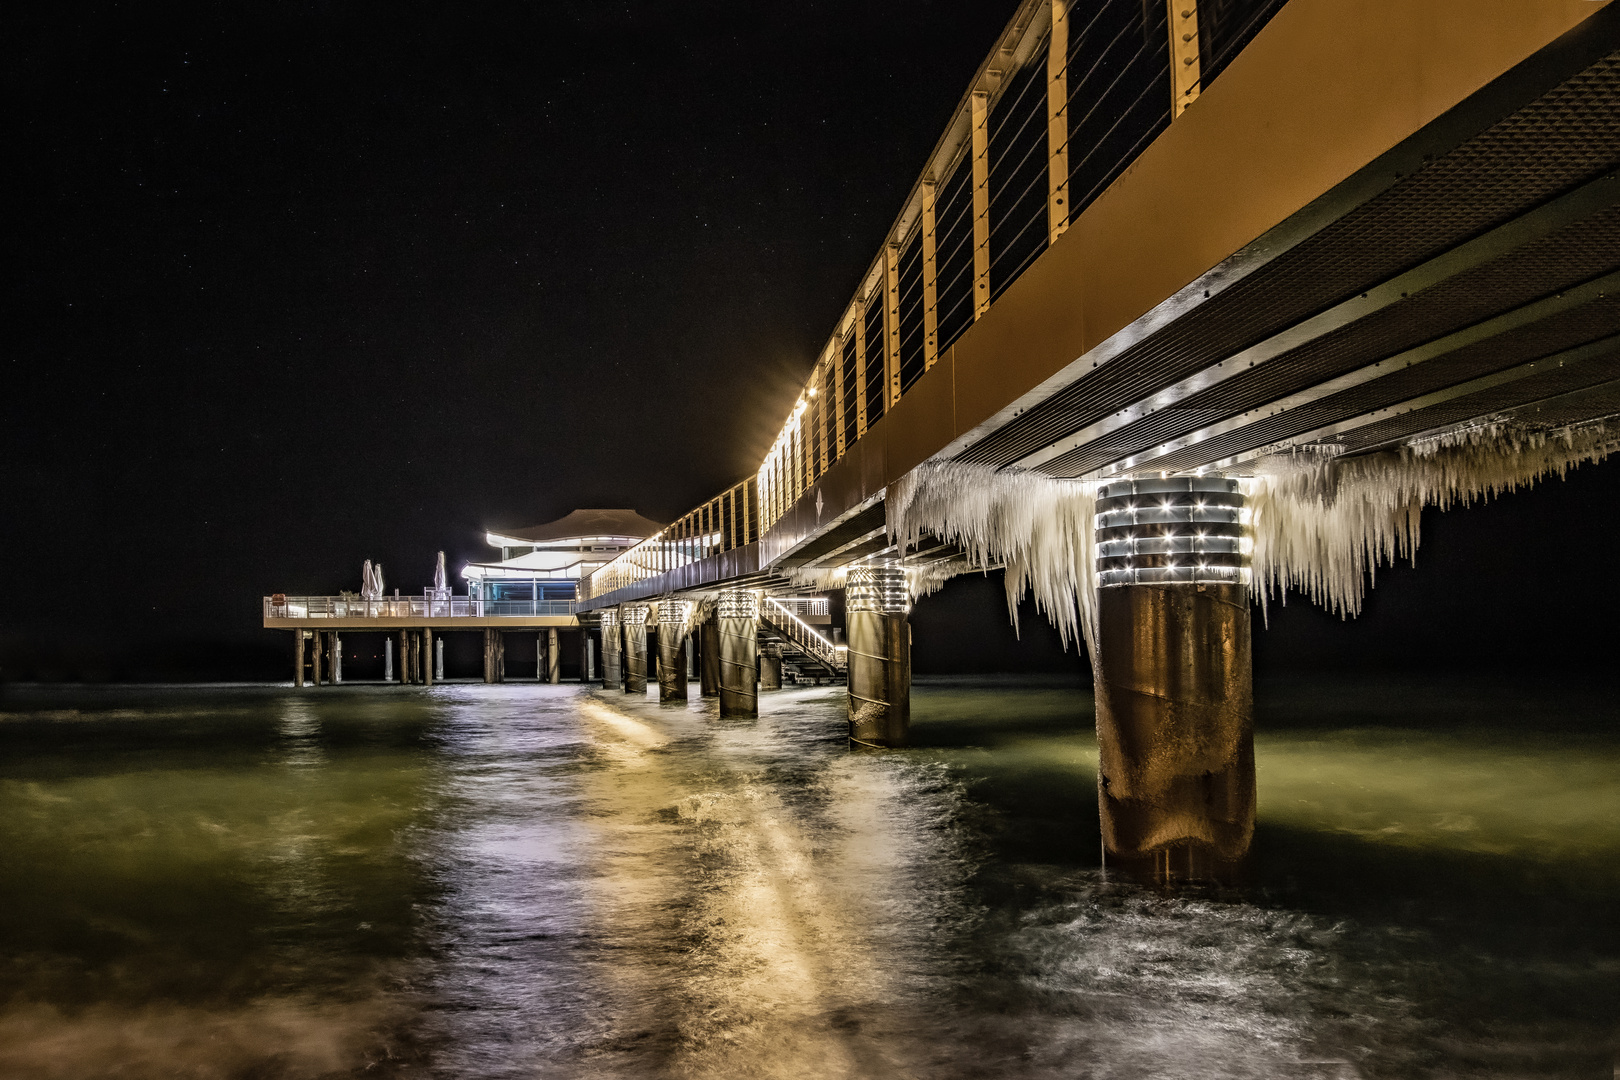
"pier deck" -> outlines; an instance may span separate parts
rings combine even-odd
[[[548,600],[477,600],[462,596],[443,598],[420,595],[366,600],[340,596],[277,596],[263,597],[263,626],[268,629],[370,630],[383,631],[406,629],[462,630],[489,629],[573,628],[578,625],[572,601]]]

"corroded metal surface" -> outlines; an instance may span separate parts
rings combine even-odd
[[[850,738],[858,742],[881,746],[904,746],[908,734],[911,673],[910,627],[905,614],[853,610],[846,613],[848,636]]]
[[[1192,850],[1201,851],[1217,862],[1233,863],[1245,857],[1252,839],[1256,799],[1249,599],[1242,585],[1125,585],[1100,590],[1096,675],[1096,719],[1100,754],[1099,799],[1104,842],[1110,861],[1135,862]]]

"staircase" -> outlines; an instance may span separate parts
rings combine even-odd
[[[783,601],[768,596],[761,605],[760,614],[762,621],[781,638],[784,664],[793,666],[800,674],[817,678],[843,678],[847,668],[847,649],[836,645],[803,620],[793,609],[803,601]]]

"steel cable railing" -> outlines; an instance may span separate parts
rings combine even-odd
[[[1167,7],[1142,0],[1097,0],[1068,8],[1063,56],[1053,58],[1052,23],[1040,21],[1049,9],[1027,0],[947,129],[946,134],[839,324],[839,334],[824,352],[756,477],[760,488],[758,531],[770,528],[865,432],[890,408],[895,390],[904,395],[923,377],[929,356],[942,357],[974,323],[1047,249],[1054,234],[1086,210],[1170,123],[1175,110]],[[1199,9],[1201,84],[1213,82],[1285,0],[1209,0]],[[923,261],[921,235],[932,190],[933,266]],[[897,358],[899,387],[890,387],[888,375]],[[987,236],[988,252],[975,247]]]

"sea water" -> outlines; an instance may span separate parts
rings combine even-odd
[[[1091,693],[1064,679],[918,680],[910,750],[850,750],[841,687],[766,692],[758,721],[720,720],[712,700],[675,705],[574,685],[8,688],[0,699],[0,1077],[1611,1077],[1620,1040],[1620,713],[1602,688],[1433,677],[1262,680],[1256,744],[1261,807],[1251,879],[1237,888],[1161,890],[1121,880],[1100,865]]]

